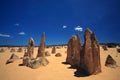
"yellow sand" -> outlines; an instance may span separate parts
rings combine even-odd
[[[120,66],[120,53],[117,53],[116,48],[112,48],[110,49],[109,47],[108,51],[104,51],[101,47],[101,58],[102,72],[96,75],[94,75],[83,77],[78,77],[74,76],[76,71],[76,69],[69,69],[70,65],[61,64],[63,63],[61,62],[65,62],[66,58],[66,54],[65,52],[67,48],[62,47],[64,48],[58,49],[56,51],[61,53],[62,55],[62,57],[55,57],[55,54],[50,54],[52,55],[46,58],[48,59],[50,63],[47,66],[38,68],[39,69],[32,69],[28,67],[24,66],[20,66],[18,65],[22,63],[22,59],[20,59],[14,62],[14,63],[9,64],[5,65],[7,58],[8,60],[11,55],[12,54],[8,48],[4,48],[6,51],[4,53],[0,53],[0,80],[120,80],[120,67],[114,68],[116,69],[112,68],[109,68],[104,66],[105,61],[108,54],[110,54],[116,61],[118,66]],[[13,52],[20,57],[23,57],[24,53],[24,51],[22,52]],[[34,51],[34,57],[36,57],[37,52],[38,48],[36,47]],[[49,51],[51,53],[52,48],[47,48],[46,51]],[[17,50],[18,48],[19,47],[14,48]]]

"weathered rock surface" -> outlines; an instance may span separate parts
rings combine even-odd
[[[100,49],[99,44],[96,38],[94,33],[89,29],[86,29],[84,36],[85,42],[83,48],[83,50],[81,54],[81,64],[80,64],[82,69],[84,69],[87,73],[91,75],[92,74],[96,74],[100,72],[101,72],[101,68],[100,57]]]
[[[26,66],[32,68],[32,69],[36,69],[40,67],[41,66],[45,66],[50,62],[44,57],[37,57],[39,58],[34,58],[32,59],[28,58],[24,59],[26,60]]]
[[[116,61],[115,61],[109,54],[106,59],[105,66],[113,68],[117,67]]]
[[[40,44],[38,51],[37,57],[45,57],[45,35],[46,34],[42,33]]]
[[[13,54],[12,54],[10,58],[6,61],[6,64],[13,63],[15,61],[19,59],[19,57],[17,55]]]
[[[45,57],[45,36],[43,32],[42,36],[39,49],[38,48],[38,53],[36,57],[36,58],[31,57],[33,56],[34,44],[34,43],[33,39],[30,39],[27,50],[27,52],[25,52],[23,59],[23,65],[24,65],[33,69],[39,68],[41,65],[44,66],[46,66],[49,62]],[[46,55],[49,56],[48,52]]]
[[[30,38],[27,48],[27,53],[26,50],[23,58],[23,65],[26,65],[27,64],[26,60],[28,59],[32,59],[33,58],[34,48],[34,42],[33,38]]]
[[[66,63],[72,64],[70,65],[74,67],[79,67],[80,65],[80,54],[82,49],[80,41],[80,39],[79,35],[75,36],[74,36],[69,40],[67,50],[67,54]]]

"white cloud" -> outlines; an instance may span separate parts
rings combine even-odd
[[[25,32],[19,32],[21,33],[17,33],[20,35],[25,35]]]
[[[83,31],[83,28],[79,26],[78,26],[73,29],[76,31]]]
[[[20,25],[17,23],[13,25],[18,26]]]
[[[68,27],[64,25],[63,28],[64,29]]]
[[[6,34],[0,34],[0,37],[10,37],[10,35]]]

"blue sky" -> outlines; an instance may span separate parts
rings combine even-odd
[[[0,45],[25,45],[27,44],[30,37],[31,37],[35,40],[35,44],[38,45],[40,44],[40,39],[42,32],[45,32],[46,38],[46,43],[47,45],[54,44],[61,44],[68,43],[68,41],[72,35],[77,34],[79,33],[81,37],[82,42],[84,41],[84,37],[83,39],[85,28],[89,28],[95,33],[97,38],[99,42],[115,42],[120,43],[120,1],[118,0],[0,0]]]

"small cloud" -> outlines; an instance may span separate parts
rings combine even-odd
[[[10,37],[10,35],[6,34],[0,34],[0,37]]]
[[[20,35],[25,35],[25,32],[19,32],[21,33],[17,33]]]
[[[68,27],[64,25],[63,28],[64,29]]]
[[[21,25],[17,23],[13,25],[18,26]]]
[[[83,31],[83,28],[79,26],[78,26],[73,29],[76,31]]]

